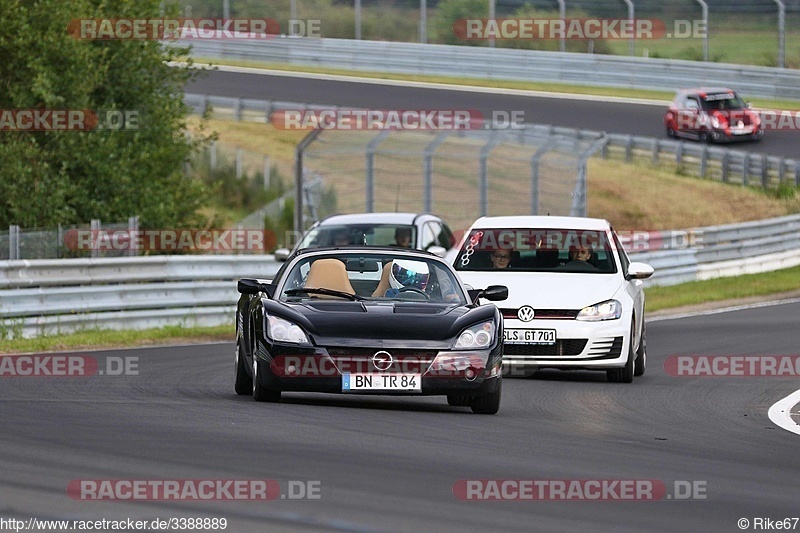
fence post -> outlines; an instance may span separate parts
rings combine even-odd
[[[308,133],[298,145],[295,150],[295,184],[294,197],[295,201],[294,210],[294,221],[293,228],[296,235],[300,235],[304,228],[303,219],[303,160],[304,152],[311,143],[320,135],[323,130],[319,129],[314,129]]]
[[[217,140],[212,140],[210,148],[210,166],[211,170],[215,170],[217,166]]]
[[[64,255],[64,237],[63,228],[60,222],[57,227],[57,243],[56,241],[57,258],[61,259]]]
[[[15,225],[11,225],[9,228],[9,260],[16,260],[20,259],[20,230],[19,226]]]
[[[550,138],[534,153],[531,159],[531,186],[530,209],[530,215],[538,215],[539,207],[539,172],[541,159],[549,150],[554,140]]]
[[[93,237],[92,241],[96,243],[99,241],[99,234],[101,227],[101,221],[98,219],[92,219],[90,223],[90,228],[92,237]],[[99,254],[98,246],[94,245],[96,246],[92,246],[91,255],[92,258],[97,258]]]
[[[271,169],[270,160],[269,156],[265,155],[263,159],[264,168],[263,171],[263,177],[264,191],[268,190],[270,186],[271,176]]]
[[[432,184],[433,162],[433,157],[437,148],[446,140],[450,133],[449,131],[443,131],[437,135],[435,139],[425,147],[424,152],[423,185],[423,204],[424,211],[428,212],[432,211]]]
[[[139,220],[138,216],[128,217],[128,229],[129,243],[128,256],[134,256],[138,255],[138,240]]]
[[[243,172],[243,150],[240,148],[236,148],[236,168],[235,170],[237,179],[241,179]]]
[[[237,122],[241,121],[242,115],[242,99],[238,96],[235,101],[234,115]]]
[[[366,194],[365,207],[365,211],[369,213],[374,212],[374,190],[375,170],[374,166],[375,154],[379,145],[389,134],[391,130],[383,130],[368,143],[366,151],[366,179],[365,190]]]
[[[497,130],[492,130],[488,141],[481,149],[479,159],[480,164],[479,167],[479,216],[488,216],[488,157],[491,151],[499,140],[499,134]]]

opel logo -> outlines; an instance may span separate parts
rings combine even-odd
[[[522,322],[529,322],[534,319],[534,314],[535,316],[534,309],[530,306],[526,305],[518,309],[517,316]]]
[[[372,358],[372,362],[375,368],[381,371],[385,371],[391,367],[393,363],[393,358],[391,354],[385,351],[379,351],[374,354]]]

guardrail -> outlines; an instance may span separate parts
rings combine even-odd
[[[272,278],[280,266],[272,256],[177,256],[19,261],[0,261],[0,337],[30,337],[89,328],[122,329],[142,329],[176,324],[208,326],[233,323],[235,306],[238,296],[234,280],[243,277]],[[800,214],[774,219],[681,231],[656,232],[626,236],[625,245],[632,260],[650,263],[657,271],[645,286],[664,285],[785,268],[800,265]]]
[[[607,141],[599,152],[603,158],[617,157],[630,161],[635,159],[649,161],[655,164],[669,162],[674,164],[684,172],[698,177],[712,179],[720,182],[771,188],[785,182],[800,186],[800,160],[779,157],[693,142],[618,134],[606,134]],[[309,110],[342,109],[338,106],[325,106],[283,101],[271,101],[192,94],[186,94],[183,101],[200,115],[211,106],[215,109],[226,109],[236,121],[257,121],[270,122],[273,112],[287,110]],[[549,125],[525,124],[525,128],[544,137],[561,136],[576,138],[599,138],[603,133],[587,130],[580,130]]]
[[[192,55],[197,58],[243,60],[355,70],[425,75],[466,77],[544,82],[558,82],[571,84],[643,89],[672,90],[689,86],[727,86],[742,92],[768,98],[800,99],[800,71],[789,69],[679,60],[481,47],[319,38],[292,37],[261,40],[222,39],[218,40],[203,39],[177,43],[192,45]]]

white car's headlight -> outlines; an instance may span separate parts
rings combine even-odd
[[[480,324],[467,328],[461,332],[454,347],[456,349],[466,349],[485,348],[491,344],[495,335],[495,326],[492,320],[489,320]]]
[[[620,302],[616,300],[609,300],[594,305],[583,308],[578,314],[576,318],[578,320],[589,321],[600,321],[618,319],[621,317],[622,311],[622,306]]]
[[[267,334],[272,340],[280,342],[299,344],[311,344],[303,330],[297,324],[281,318],[269,315],[268,318],[268,327]]]

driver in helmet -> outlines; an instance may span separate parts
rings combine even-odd
[[[392,262],[389,278],[389,284],[390,288],[386,291],[385,297],[393,297],[403,292],[408,292],[425,293],[428,284],[430,273],[427,263],[420,261],[397,259]]]

